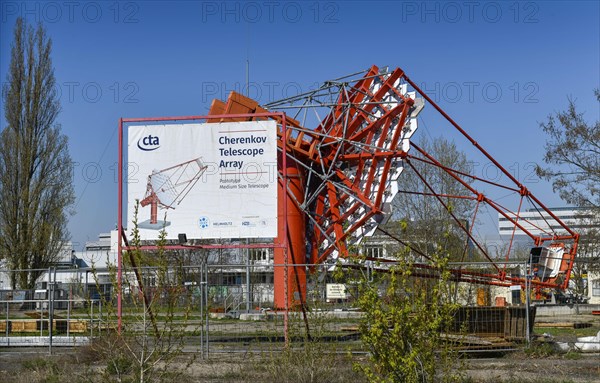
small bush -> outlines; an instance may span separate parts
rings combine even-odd
[[[270,359],[266,368],[267,371],[268,381],[275,381],[283,383],[312,383],[323,382],[336,383],[357,382],[362,380],[358,374],[353,371],[351,363],[343,356],[336,355],[335,353],[329,353],[325,345],[318,341],[310,341],[306,340],[302,345],[295,345],[288,348],[277,354],[272,354]]]
[[[578,360],[582,358],[582,354],[578,352],[570,350],[564,356],[565,359],[572,360]]]
[[[41,383],[58,383],[61,381],[60,377],[61,373],[60,369],[58,365],[54,360],[43,358],[37,358],[25,361],[22,364],[23,368],[32,372],[34,377],[35,381]]]
[[[36,359],[27,360],[22,363],[22,365],[25,369],[33,371],[51,371],[54,373],[58,372],[58,367],[56,363],[52,360],[44,358],[34,358]]]
[[[546,342],[533,342],[529,347],[525,349],[525,355],[532,358],[542,358],[554,355],[558,353],[554,346],[550,343]]]
[[[116,375],[120,376],[129,374],[132,370],[133,366],[133,362],[127,357],[121,355],[114,358],[109,359],[107,362],[107,367],[106,371],[111,375]]]

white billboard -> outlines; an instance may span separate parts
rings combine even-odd
[[[168,238],[173,239],[183,232],[190,238],[214,239],[219,238],[274,238],[277,234],[277,138],[275,121],[255,121],[249,122],[164,124],[136,125],[128,126],[127,175],[127,229],[130,237],[136,200],[140,202],[137,221],[142,240],[157,239],[161,229],[165,228]]]

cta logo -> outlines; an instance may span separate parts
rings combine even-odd
[[[160,144],[159,137],[157,136],[148,135],[148,136],[140,138],[137,143],[137,145],[140,150],[147,151],[152,151],[157,149],[160,148]]]
[[[210,221],[208,217],[204,216],[203,216],[199,218],[198,222],[199,226],[201,229],[205,229],[209,228],[210,224]]]

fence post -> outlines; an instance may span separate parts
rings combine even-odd
[[[53,289],[52,278],[52,271],[50,267],[48,270],[49,275],[48,276],[48,283],[46,291],[48,295],[48,324],[49,338],[48,336],[49,342],[49,354],[52,355],[52,317],[53,319],[52,310],[52,300],[53,292],[52,287]],[[42,328],[43,330],[43,323],[41,323]]]
[[[93,337],[93,328],[94,324],[93,313],[94,301],[91,299],[89,299],[90,305],[90,341]]]
[[[9,346],[10,345],[9,338],[9,303],[7,299],[6,304],[6,340],[7,344],[5,345]]]
[[[208,257],[207,259],[206,257],[204,267],[205,265],[204,275],[205,291],[204,291],[206,306],[206,356],[208,359],[209,353],[209,320],[208,299]]]
[[[53,336],[54,308],[55,299],[56,283],[56,267],[52,267],[54,268],[48,270],[50,271],[49,280],[51,281],[48,287],[49,301],[49,306],[48,308],[49,312],[48,319],[49,341],[49,352],[52,356]]]
[[[249,248],[244,249],[244,250],[246,254],[246,313],[250,313],[251,309],[251,301],[250,303],[251,295],[250,290],[251,286],[250,281],[250,257],[251,253]],[[247,246],[249,243],[249,239],[247,239],[246,242]]]
[[[69,295],[67,305],[68,305],[67,318],[66,327],[67,335],[67,339],[69,339],[70,331],[70,314],[71,310],[72,292],[72,287],[73,286],[69,285]]]
[[[198,282],[199,290],[200,308],[200,312],[201,316],[200,317],[200,342],[201,356],[204,360],[204,326],[202,322],[203,318],[202,316],[204,313],[204,306],[203,302],[204,298],[203,272],[203,267],[201,263],[199,271],[199,284]]]
[[[532,274],[531,265],[532,259],[532,255],[530,254],[529,268],[526,267],[526,273],[527,273],[525,281],[526,303],[526,337],[527,347],[531,346],[530,345],[531,334],[530,333],[530,290]]]
[[[99,308],[98,307],[99,322],[98,320],[99,326],[98,332],[99,336],[101,334],[103,318],[102,307],[102,299],[100,299],[98,300]]]
[[[40,338],[44,337],[43,336],[43,301],[41,298],[39,301],[35,299],[35,289],[34,291],[34,302],[37,309],[37,307],[39,303],[40,315]]]

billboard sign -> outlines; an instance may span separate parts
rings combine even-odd
[[[274,238],[277,234],[277,138],[275,121],[254,121],[250,122],[200,123],[133,125],[128,127],[127,203],[127,225],[130,237],[136,199],[140,202],[137,221],[142,241],[157,239],[161,229],[166,229],[168,239],[176,239],[180,233],[185,233],[188,238],[212,239],[223,238]]]

